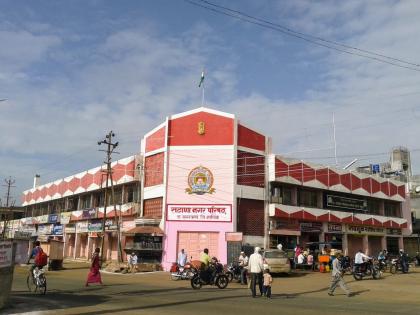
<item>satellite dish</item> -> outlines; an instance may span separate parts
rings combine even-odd
[[[420,186],[416,186],[415,191],[416,193],[420,193]]]

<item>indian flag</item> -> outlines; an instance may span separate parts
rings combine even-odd
[[[203,85],[204,79],[204,71],[203,69],[200,80],[198,87],[201,87],[202,83]]]

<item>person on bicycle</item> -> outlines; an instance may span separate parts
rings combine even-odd
[[[34,258],[34,262],[31,267],[31,273],[37,267],[41,268],[44,266],[38,266],[36,261],[35,258],[42,249],[39,241],[36,241],[34,244],[34,246],[28,259],[27,264],[29,264],[31,259]]]

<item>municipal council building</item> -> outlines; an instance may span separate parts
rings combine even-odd
[[[171,116],[142,137],[140,152],[112,163],[115,204],[105,203],[103,167],[99,166],[49,183],[41,184],[39,177],[34,178],[34,187],[23,192],[22,201],[25,211],[25,218],[11,222],[8,233],[12,235],[17,231],[29,232],[46,247],[51,239],[64,241],[64,256],[75,259],[88,259],[95,247],[99,247],[103,237],[106,259],[117,259],[119,237],[122,245],[123,255],[135,251],[142,261],[161,263],[166,271],[176,259],[177,252],[184,248],[189,258],[198,259],[204,248],[208,248],[211,256],[216,256],[225,264],[245,245],[275,248],[280,242],[284,249],[292,249],[298,244],[305,248],[318,244],[326,244],[351,256],[360,249],[369,254],[375,254],[385,247],[392,253],[404,247],[403,236],[411,234],[411,219],[409,203],[406,199],[406,187],[404,183],[379,177],[286,158],[272,152],[270,138],[240,121],[232,114],[201,107],[197,109]]]

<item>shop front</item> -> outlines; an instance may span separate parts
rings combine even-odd
[[[281,244],[284,250],[293,250],[298,243],[298,239],[301,235],[301,231],[299,221],[294,219],[273,219],[270,221],[269,240],[269,248],[277,248],[278,244]]]
[[[348,255],[353,258],[357,252],[361,250],[368,255],[377,255],[383,246],[383,237],[385,237],[385,229],[381,227],[377,227],[356,225],[348,225],[347,228]]]
[[[66,224],[64,228],[64,232],[65,238],[64,236],[65,241],[64,252],[64,257],[69,257],[74,258],[75,252],[76,229],[76,224],[72,223],[73,224]]]
[[[346,249],[344,245],[343,244],[343,228],[341,224],[333,223],[326,223],[326,227],[325,234],[324,238],[326,243],[330,244],[331,249],[341,250],[345,253]]]
[[[140,263],[160,263],[162,259],[162,242],[164,234],[160,228],[156,226],[137,226],[135,227],[123,232],[126,239],[124,250],[125,254],[128,255],[133,252],[136,253]]]
[[[309,244],[314,243],[320,242],[320,236],[323,231],[323,224],[320,222],[300,222],[300,225],[301,235],[299,239],[299,243],[300,247],[305,249],[309,248]]]
[[[88,221],[81,221],[76,223],[76,230],[75,249],[75,253],[74,258],[78,258],[87,259],[89,258],[88,253]]]

